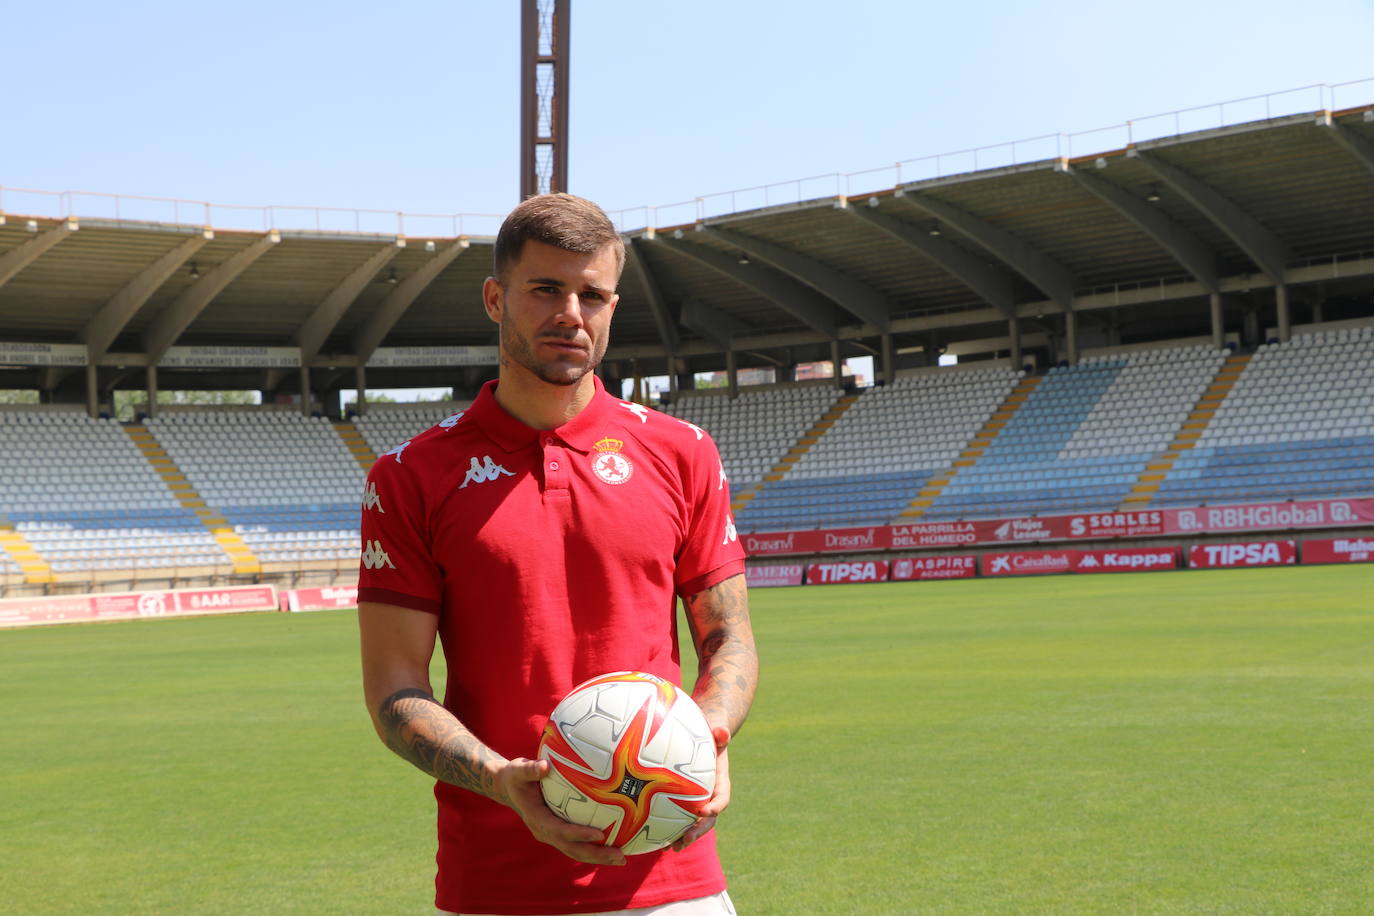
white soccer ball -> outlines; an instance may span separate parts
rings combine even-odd
[[[647,853],[670,845],[695,822],[699,808],[711,797],[715,785],[716,759],[714,740],[703,714],[688,694],[666,680],[643,672],[617,672],[594,678],[573,689],[554,709],[544,730],[537,756],[550,762],[550,770],[540,784],[547,805],[566,821],[602,829],[605,845],[619,847],[627,854]]]

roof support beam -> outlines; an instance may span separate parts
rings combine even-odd
[[[387,244],[378,249],[362,264],[356,268],[341,282],[327,294],[293,336],[292,342],[301,348],[301,365],[309,365],[318,354],[338,322],[364,289],[397,254],[401,249],[395,244]]]
[[[97,364],[129,322],[158,289],[198,251],[209,241],[202,235],[195,235],[161,256],[142,270],[106,302],[87,323],[78,336],[87,345],[89,363]]]
[[[391,261],[401,249],[396,243],[390,243],[376,250],[363,264],[356,268],[319,303],[308,318],[293,334],[291,342],[301,348],[301,365],[309,367],[317,356],[338,322],[361,293],[387,263]],[[283,369],[269,369],[264,371],[261,385],[263,391],[274,391],[287,379],[289,372]]]
[[[682,321],[683,325],[714,342],[727,352],[733,350],[734,340],[746,334],[749,329],[741,323],[728,315],[698,300],[690,299],[682,304]]]
[[[1374,174],[1374,143],[1347,127],[1334,121],[1329,112],[1324,112],[1317,120],[1318,125],[1327,129],[1330,136],[1358,161],[1362,165]]]
[[[352,340],[354,353],[357,359],[356,365],[364,366],[381,342],[418,297],[442,271],[468,247],[467,240],[462,239],[437,253],[398,284],[381,305],[357,331]]]
[[[707,225],[702,228],[703,232],[739,249],[751,257],[756,258],[810,287],[861,321],[885,332],[890,324],[890,315],[886,296],[865,283],[820,262],[779,245],[731,230]]]
[[[1159,180],[1190,203],[1234,241],[1258,267],[1278,283],[1283,282],[1287,257],[1287,248],[1280,239],[1237,205],[1200,180],[1154,154],[1134,147],[1127,150],[1127,156],[1135,159],[1143,165]]]
[[[77,225],[74,221],[67,220],[54,228],[42,233],[6,252],[0,256],[0,286],[4,286],[12,278],[35,261],[43,254],[74,231]]]
[[[644,289],[660,337],[669,355],[676,351],[679,341],[676,325],[665,297],[655,275],[640,249],[644,243],[630,238],[625,245],[628,265],[634,270]]]
[[[843,209],[854,217],[875,227],[916,250],[971,289],[1005,316],[1010,317],[1014,314],[1013,286],[1012,277],[995,265],[991,265],[962,248],[941,237],[934,236],[905,221],[879,211],[874,203],[878,198],[872,197],[867,206],[848,205]]]
[[[735,257],[703,245],[655,236],[653,243],[697,262],[750,289],[811,328],[830,337],[836,334],[835,308],[832,302],[790,276],[780,274],[752,263],[740,264]]]
[[[909,205],[969,238],[1037,287],[1064,311],[1072,311],[1074,289],[1081,285],[1071,271],[1057,261],[1014,235],[947,203],[920,193],[899,189],[895,195]]]
[[[1215,254],[1196,236],[1161,210],[1138,198],[1113,183],[1087,171],[1081,170],[1062,160],[1057,169],[1065,173],[1081,187],[1114,209],[1163,248],[1186,269],[1211,293],[1219,289]]]
[[[148,360],[148,366],[155,368],[167,351],[213,299],[255,261],[270,249],[281,237],[275,233],[268,233],[207,272],[160,313],[143,335],[143,341]]]

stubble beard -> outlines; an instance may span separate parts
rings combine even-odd
[[[517,331],[507,312],[503,314],[500,326],[501,357],[503,365],[519,365],[545,383],[562,387],[575,385],[599,366],[604,356],[608,341],[604,338],[593,345],[584,366],[569,366],[558,360],[543,362],[536,356],[532,342]],[[571,341],[576,338],[576,330],[562,339]]]

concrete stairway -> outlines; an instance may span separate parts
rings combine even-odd
[[[1041,381],[1040,376],[1022,379],[949,467],[931,478],[901,514],[900,518],[917,519],[923,515],[950,482],[962,469],[973,466],[987,448],[1025,402]]]
[[[1123,511],[1144,508],[1151,501],[1182,451],[1193,448],[1215,414],[1217,408],[1229,393],[1250,360],[1250,355],[1239,355],[1228,358],[1186,419],[1167,449],[1149,462],[1118,509]]]

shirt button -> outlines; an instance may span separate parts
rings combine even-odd
[[[556,471],[559,470],[559,462],[555,461],[550,461],[549,466],[550,470]]]
[[[547,447],[553,445],[554,440],[550,437],[545,437],[543,444]]]

